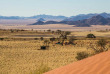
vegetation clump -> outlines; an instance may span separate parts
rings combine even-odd
[[[87,38],[95,38],[97,37],[93,34],[89,34],[88,33]]]
[[[0,38],[0,40],[4,40],[4,38]]]
[[[105,39],[101,39],[97,41],[95,45],[92,44],[92,43],[88,46],[96,52],[94,53],[98,53],[103,52],[108,50],[107,43],[108,43]]]
[[[50,38],[51,43],[52,42],[55,41],[56,38],[52,37],[54,38]]]
[[[42,74],[51,70],[51,68],[46,65],[42,65],[33,73],[30,74]]]
[[[85,52],[78,52],[76,58],[77,60],[81,60],[85,58],[89,57],[89,54]]]
[[[42,38],[41,36],[40,40],[44,40],[43,36]]]
[[[74,37],[70,37],[69,40],[69,44],[76,44],[74,43],[75,39]]]

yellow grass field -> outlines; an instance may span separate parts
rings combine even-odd
[[[48,50],[37,50],[43,45],[43,41],[39,40],[34,40],[34,38],[38,38],[36,36],[32,37],[17,37],[13,35],[45,35],[50,34],[48,35],[53,35],[53,34],[46,32],[45,33],[43,32],[30,31],[16,32],[11,33],[8,29],[8,31],[2,31],[1,29],[0,34],[0,38],[5,37],[3,38],[8,38],[4,40],[0,40],[0,74],[36,74],[34,73],[43,63],[43,65],[47,65],[51,70],[68,64],[72,63],[77,61],[76,57],[75,59],[77,53],[83,51],[92,54],[93,52],[93,50],[89,49],[87,49],[88,43],[93,42],[91,43],[95,43],[97,40],[90,40],[81,39],[86,37],[86,35],[90,33],[89,31],[85,32],[72,32],[71,35],[74,36],[84,36],[79,39],[81,40],[76,40],[77,45],[65,45],[63,46],[58,44],[54,44],[58,41],[51,42]],[[100,32],[92,31],[91,33],[95,34],[97,36],[101,36],[105,38],[107,34],[109,37],[110,32]],[[25,39],[24,40],[20,40],[19,38]],[[31,40],[26,40],[26,39],[30,38],[29,39]],[[13,39],[15,38],[16,40]],[[48,37],[47,38],[48,40]]]
[[[38,41],[34,41],[34,40],[32,41],[0,41],[0,74],[30,74],[30,72],[32,72],[38,68],[36,67],[38,67],[43,63],[44,65],[48,65],[51,69],[58,68],[58,67],[66,65],[76,61],[75,56],[76,56],[76,52],[81,51],[87,51],[85,47],[75,47],[71,45],[72,46],[62,46],[58,45],[54,46],[51,45],[49,50],[44,50],[46,51],[40,50],[36,50],[40,48],[40,45],[42,45],[42,43]]]

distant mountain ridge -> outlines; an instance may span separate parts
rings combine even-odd
[[[110,18],[110,14],[108,13],[104,13],[106,12],[98,14],[97,13],[93,14],[81,14],[76,16],[72,16],[63,20],[64,21],[76,21],[81,20],[88,19],[94,16],[99,15],[103,16],[105,18]]]
[[[59,21],[66,19],[68,17],[64,16],[56,16],[50,15],[46,15],[42,14],[44,15],[37,15],[29,17],[25,17],[13,16],[0,16],[0,19],[36,19],[37,20],[41,18],[47,20],[61,20]]]
[[[58,20],[62,21],[60,20],[67,21],[76,21],[81,20],[88,19],[94,16],[99,15],[103,16],[105,18],[110,18],[110,14],[108,13],[104,13],[106,12],[102,13],[99,14],[97,13],[86,14],[82,14],[74,16],[69,17],[63,16],[58,16],[48,15],[42,14],[44,15],[37,15],[29,17],[25,17],[15,16],[0,16],[0,19],[36,19],[37,20],[41,18],[43,19],[52,21],[53,19],[53,21]]]
[[[104,17],[100,15],[95,15],[97,16],[94,16],[91,18],[77,21],[64,21],[64,20],[59,22],[55,21],[50,21],[42,22],[44,21],[39,21],[33,24],[30,25],[39,25],[52,24],[63,24],[74,25],[78,27],[88,27],[92,25],[110,25],[110,18],[104,18]]]
[[[30,19],[40,19],[40,18],[52,20],[56,19],[61,20],[68,18],[65,16],[56,16],[50,15],[46,15],[42,14],[44,15],[38,15],[30,17],[26,17]]]

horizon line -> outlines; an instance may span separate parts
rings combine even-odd
[[[74,15],[67,16],[63,15],[57,15],[45,14],[38,14],[30,16],[25,16],[13,15],[8,16],[6,15],[0,15],[1,16],[14,17],[29,17],[41,15],[45,15],[56,16],[63,16],[68,17],[75,16],[82,15],[95,14],[100,14],[105,13],[110,14],[110,13],[104,12],[100,12],[102,13],[85,13]]]

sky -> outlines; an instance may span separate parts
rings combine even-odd
[[[105,12],[110,13],[110,0],[0,0],[0,15],[5,16],[32,16],[41,14],[52,15],[59,15],[70,16],[74,16],[80,14],[96,13],[100,13]]]

